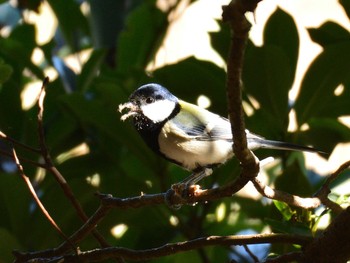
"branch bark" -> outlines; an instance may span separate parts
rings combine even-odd
[[[247,0],[237,0],[235,1],[231,1],[229,5],[223,7],[223,12],[222,17],[224,22],[226,22],[230,25],[232,38],[227,63],[227,92],[229,117],[231,124],[231,128],[233,136],[233,151],[240,162],[242,166],[242,176],[248,179],[256,177],[259,171],[259,161],[251,151],[247,148],[247,142],[244,115],[242,104],[242,91],[243,87],[241,78],[242,74],[243,64],[245,49],[248,38],[248,34],[251,26],[244,14],[249,11],[254,11],[259,1],[260,0],[245,1]]]

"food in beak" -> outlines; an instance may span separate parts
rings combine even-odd
[[[121,104],[118,106],[118,110],[120,113],[125,109],[126,109],[128,110],[129,111],[121,116],[121,120],[124,121],[130,117],[138,114],[138,109],[139,109],[137,105],[136,105],[131,102],[126,102],[128,103]]]

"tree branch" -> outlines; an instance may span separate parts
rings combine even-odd
[[[209,246],[228,246],[250,244],[275,243],[294,244],[304,245],[309,243],[311,239],[310,237],[296,235],[278,234],[263,234],[259,235],[251,235],[215,236],[203,237],[188,241],[168,244],[156,248],[141,250],[135,250],[117,247],[105,248],[83,252],[78,255],[64,256],[65,262],[91,262],[98,261],[120,257],[127,260],[142,261],[162,257]]]
[[[250,179],[256,177],[259,171],[259,161],[252,152],[248,149],[247,144],[246,132],[244,118],[244,114],[242,104],[242,91],[243,87],[241,78],[242,74],[243,64],[245,49],[249,31],[251,26],[244,14],[249,11],[254,11],[259,0],[254,1],[240,0],[231,1],[229,5],[223,7],[223,13],[222,15],[223,21],[228,23],[231,28],[231,44],[227,64],[227,92],[229,117],[231,124],[231,128],[233,136],[233,151],[240,162],[242,166],[242,175]]]
[[[68,238],[63,232],[51,216],[42,203],[37,195],[33,186],[29,179],[25,174],[22,166],[17,156],[16,151],[14,148],[12,148],[13,158],[16,164],[19,174],[26,184],[35,202],[49,222],[62,237],[68,242]],[[68,243],[71,245],[70,241]]]

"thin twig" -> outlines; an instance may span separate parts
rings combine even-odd
[[[244,244],[243,247],[249,256],[253,259],[254,263],[258,263],[260,262],[256,255],[250,250],[247,244]]]
[[[26,184],[34,200],[44,215],[59,234],[66,240],[68,240],[68,238],[63,232],[51,216],[42,203],[37,195],[33,186],[31,183],[30,179],[25,175],[23,168],[18,158],[15,150],[14,147],[12,148],[13,158],[16,164],[18,170],[22,178]]]
[[[95,229],[97,225],[109,212],[112,207],[102,204],[83,226],[67,239],[70,241],[66,241],[56,248],[43,251],[27,252],[15,252],[14,254],[16,258],[16,262],[25,262],[35,258],[53,258],[61,256],[67,253],[67,251],[71,250],[71,243],[76,245]]]
[[[302,254],[301,252],[293,252],[285,254],[276,257],[267,259],[264,263],[282,263],[295,262],[299,262],[300,258],[301,258]]]
[[[43,82],[38,98],[38,112],[37,116],[39,140],[40,147],[42,156],[43,156],[46,165],[46,169],[51,172],[56,180],[59,184],[65,195],[69,200],[75,209],[80,219],[85,223],[88,219],[88,218],[76,197],[74,196],[73,192],[63,176],[57,169],[54,165],[45,141],[45,135],[43,122],[44,104],[44,100],[46,93],[46,87],[49,83],[49,79],[50,78],[46,77]],[[101,246],[108,247],[109,245],[106,241],[103,236],[98,233],[95,228],[92,233]]]
[[[1,138],[13,144],[14,145],[22,147],[23,149],[37,153],[41,153],[41,150],[39,149],[34,148],[20,142],[8,136],[4,133],[1,130],[0,132],[0,138]]]
[[[45,164],[42,164],[38,162],[36,162],[32,160],[17,156],[19,157],[17,158],[21,161],[19,162],[26,162],[31,164],[37,167],[43,168],[45,169],[47,168]],[[13,157],[13,154],[10,153],[6,151],[0,149],[0,154],[5,156],[12,157]]]
[[[348,162],[343,163],[340,167],[327,178],[325,182],[313,197],[308,198],[304,198],[299,196],[290,194],[279,190],[274,189],[262,183],[258,178],[254,178],[251,180],[258,192],[263,196],[267,198],[275,200],[282,201],[288,204],[306,209],[313,209],[318,207],[322,204],[326,206],[331,209],[337,214],[342,213],[343,209],[340,205],[332,201],[328,197],[330,190],[330,183],[336,179],[342,172],[350,166],[350,161],[346,161]]]
[[[350,160],[345,162],[340,166],[339,165],[338,169],[329,176],[328,177],[325,182],[317,192],[315,195],[315,197],[319,198],[324,205],[328,207],[333,211],[338,214],[342,212],[343,208],[338,204],[329,199],[328,196],[331,191],[330,189],[330,185],[345,169],[349,168],[350,164]]]

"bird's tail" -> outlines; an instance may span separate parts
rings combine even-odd
[[[324,155],[328,154],[320,150],[316,149],[312,147],[298,145],[290,143],[278,141],[268,140],[260,138],[254,138],[256,144],[259,145],[259,148],[276,149],[281,150],[300,151],[306,152],[317,153]]]

